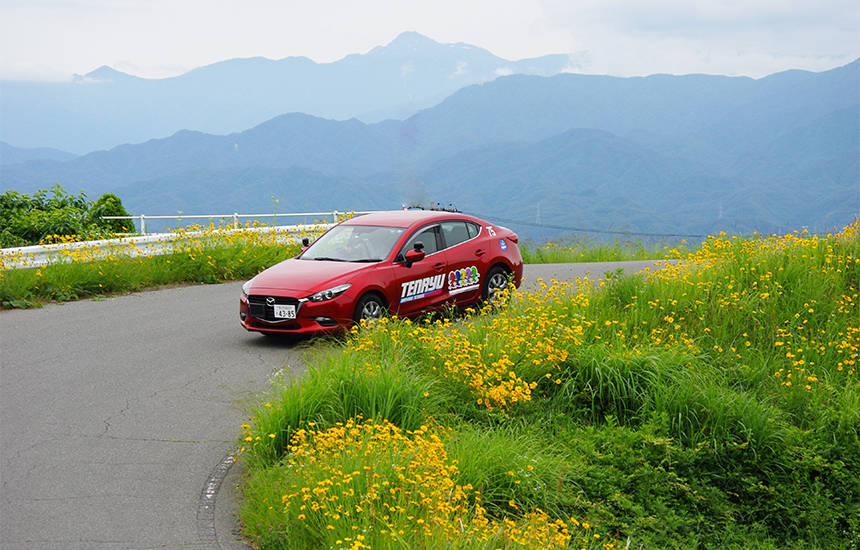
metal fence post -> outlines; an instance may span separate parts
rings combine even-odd
[[[142,214],[140,216],[141,233],[146,236],[145,216],[146,215]]]
[[[233,218],[233,223],[234,229],[238,229],[239,227],[238,217],[238,213],[234,213]]]

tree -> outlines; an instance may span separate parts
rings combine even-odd
[[[113,233],[130,233],[135,231],[134,225],[131,219],[113,220],[105,220],[100,218],[103,216],[129,216],[129,214],[124,208],[119,197],[111,193],[105,193],[89,208],[88,217],[91,224],[106,231]]]

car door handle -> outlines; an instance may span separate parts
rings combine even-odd
[[[487,250],[483,249],[479,249],[475,251],[475,255],[479,257],[485,254]]]
[[[434,265],[434,270],[438,272],[444,270],[445,266],[445,264],[440,262]]]

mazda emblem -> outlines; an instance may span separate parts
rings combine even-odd
[[[275,298],[271,297],[267,297],[266,299],[266,303],[268,306],[272,306],[275,305]]]

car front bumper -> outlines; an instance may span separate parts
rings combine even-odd
[[[347,304],[335,299],[329,302],[317,302],[301,301],[294,298],[284,297],[274,297],[277,304],[282,305],[293,305],[296,309],[296,317],[291,319],[276,319],[274,315],[274,305],[265,303],[266,297],[252,295],[248,296],[241,295],[239,305],[239,314],[240,322],[245,330],[271,334],[307,334],[329,332],[342,332],[352,325],[351,313]]]

